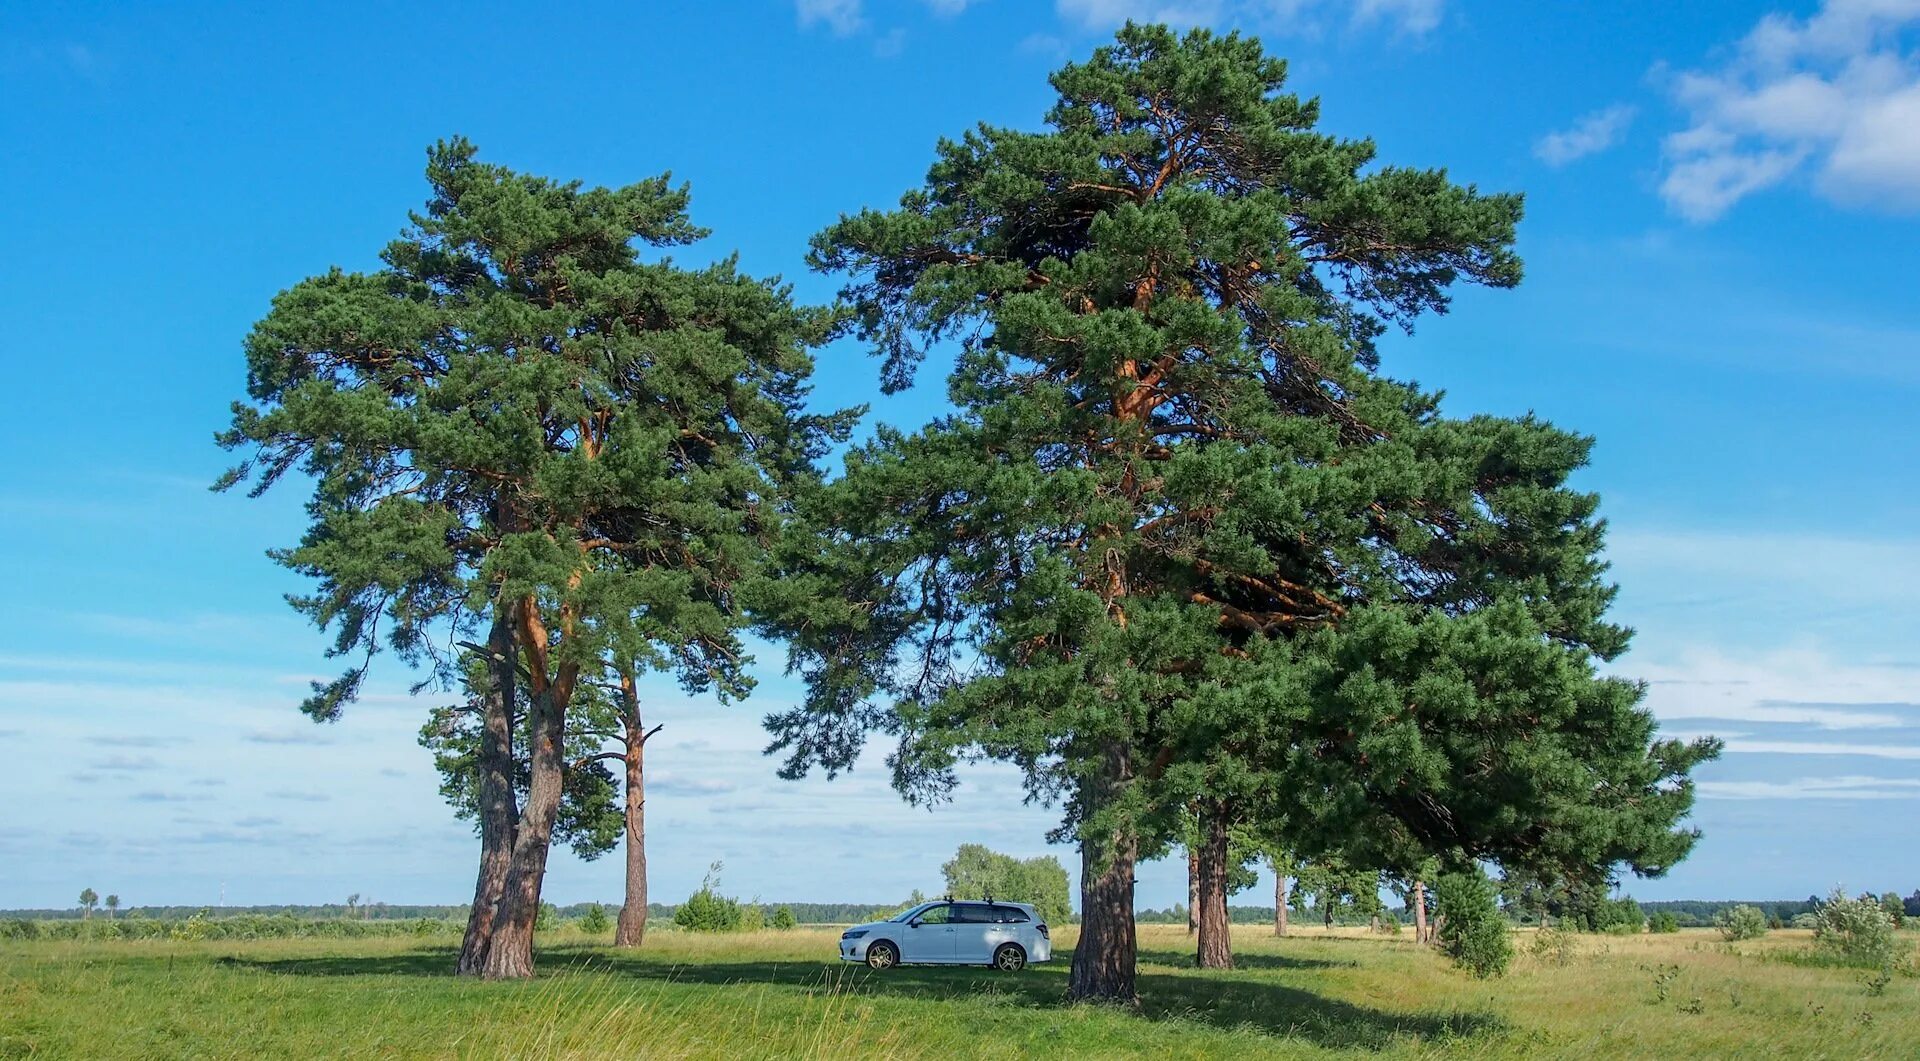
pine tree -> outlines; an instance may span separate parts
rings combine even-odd
[[[895,733],[894,781],[911,799],[942,799],[957,761],[982,755],[1022,765],[1033,795],[1065,802],[1061,833],[1081,845],[1083,929],[1069,982],[1073,998],[1134,999],[1133,864],[1162,851],[1197,800],[1226,822],[1284,822],[1284,844],[1308,858],[1337,853],[1374,873],[1441,859],[1660,871],[1688,850],[1686,770],[1716,747],[1659,742],[1633,683],[1595,677],[1594,664],[1624,650],[1628,632],[1609,623],[1596,498],[1565,487],[1591,443],[1531,417],[1446,419],[1434,394],[1381,374],[1376,339],[1448,305],[1454,284],[1512,287],[1522,272],[1512,246],[1521,200],[1452,183],[1443,171],[1376,166],[1373,144],[1315,133],[1319,105],[1282,92],[1286,67],[1247,38],[1128,25],[1113,44],[1053,75],[1059,98],[1042,133],[983,127],[941,145],[926,182],[892,210],[848,215],[815,238],[813,265],[846,275],[855,330],[884,357],[884,385],[904,388],[935,343],[960,346],[947,389],[957,408],[916,433],[884,430],[849,456],[844,477],[809,504],[813,537],[789,547],[783,631],[811,685],[805,706],[769,720],[789,773],[848,768],[870,729]]]
[[[256,495],[296,470],[311,480],[310,525],[303,542],[274,556],[318,585],[295,605],[335,638],[333,652],[354,659],[346,674],[316,687],[304,710],[331,721],[357,693],[371,656],[383,646],[450,683],[462,667],[441,646],[486,628],[485,645],[464,642],[488,666],[477,765],[483,858],[459,970],[497,977],[530,975],[539,891],[566,781],[566,717],[581,683],[638,670],[674,671],[689,689],[745,694],[742,597],[781,518],[785,492],[848,426],[848,416],[803,414],[812,345],[824,337],[830,315],[794,305],[786,288],[740,274],[731,258],[698,270],[642,258],[639,247],[666,248],[704,236],[686,215],[688,192],[663,176],[612,189],[556,182],[476,161],[473,145],[457,139],[429,150],[431,200],[370,273],[326,272],[283,292],[247,340],[249,402],[238,403],[222,444],[247,454],[220,486],[248,482]],[[514,796],[515,732],[523,720],[529,776],[523,803]]]

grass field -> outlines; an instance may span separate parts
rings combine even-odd
[[[1236,926],[1237,971],[1191,970],[1189,940],[1178,926],[1142,926],[1141,1011],[1063,1005],[1066,960],[1011,975],[972,969],[902,969],[880,974],[830,961],[838,932],[824,928],[719,937],[659,931],[635,954],[566,937],[541,950],[542,977],[531,983],[477,983],[450,976],[451,948],[398,939],[0,944],[0,1057],[975,1057],[1310,1057],[1384,1053],[1393,1057],[1653,1057],[1910,1058],[1920,1055],[1920,980],[1898,976],[1875,992],[1864,971],[1794,964],[1810,934],[1790,931],[1730,947],[1705,930],[1664,936],[1586,937],[1565,967],[1523,954],[1504,980],[1474,981],[1409,940],[1307,930],[1282,941],[1255,927]]]

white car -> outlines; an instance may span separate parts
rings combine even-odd
[[[1004,971],[1018,971],[1031,962],[1049,962],[1052,950],[1048,927],[1032,905],[989,900],[973,901],[938,900],[919,904],[890,919],[853,926],[841,935],[840,956],[843,961],[864,963],[878,971],[902,964],[984,965]]]

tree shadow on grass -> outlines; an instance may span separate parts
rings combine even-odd
[[[1250,1027],[1266,1034],[1336,1048],[1377,1050],[1408,1041],[1437,1041],[1502,1031],[1504,1023],[1494,1015],[1469,1013],[1397,1013],[1362,1006],[1264,978],[1263,971],[1339,966],[1347,963],[1269,955],[1235,955],[1240,971],[1197,974],[1140,971],[1141,1018],[1154,1021],[1186,1021],[1224,1028]],[[988,996],[1015,1007],[1050,1009],[1064,1006],[1069,954],[1058,951],[1055,962],[1012,975],[983,968],[901,967],[881,972],[835,962],[724,961],[677,963],[657,954],[611,952],[598,948],[564,946],[541,950],[538,961],[541,974],[592,972],[678,985],[718,988],[755,984],[800,993],[842,992],[853,995],[899,997],[931,1002],[970,1000]],[[438,948],[383,955],[249,959],[233,957],[218,959],[222,966],[298,976],[451,976],[454,951]],[[1142,952],[1141,961],[1177,963],[1182,956],[1167,952]]]
[[[1257,953],[1234,953],[1233,958],[1236,968],[1244,970],[1298,970],[1358,967],[1358,961]],[[1192,967],[1195,963],[1194,951],[1139,950],[1137,957],[1139,965],[1156,965],[1176,967]]]

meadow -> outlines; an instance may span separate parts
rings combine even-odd
[[[981,969],[907,968],[881,974],[831,961],[838,929],[822,927],[720,936],[660,931],[638,952],[620,952],[565,928],[540,949],[541,975],[533,982],[483,983],[451,977],[451,944],[403,938],[0,943],[0,1057],[624,1057],[693,1058],[1073,1056],[1102,1057],[1718,1057],[1771,1055],[1801,1058],[1913,1057],[1920,1042],[1920,982],[1907,975],[1876,983],[1866,971],[1809,965],[1810,932],[1778,931],[1761,940],[1728,945],[1712,932],[1581,938],[1565,964],[1530,953],[1525,932],[1513,971],[1500,980],[1473,980],[1409,938],[1303,928],[1285,940],[1248,926],[1237,929],[1235,971],[1198,971],[1181,926],[1141,926],[1140,1010],[1064,1005],[1066,960],[1008,975]]]

